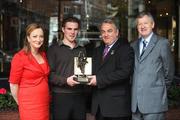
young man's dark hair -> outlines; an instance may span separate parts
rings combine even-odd
[[[64,18],[62,23],[62,27],[65,27],[65,24],[68,22],[73,22],[78,23],[78,28],[80,29],[81,26],[80,21],[78,18],[74,17],[66,17],[68,18]]]
[[[84,93],[85,91],[84,86],[79,83],[78,81],[74,80],[75,75],[74,74],[74,57],[78,57],[79,53],[81,52],[86,53],[85,48],[79,45],[76,41],[77,36],[80,28],[80,22],[77,18],[73,17],[68,17],[63,20],[62,27],[63,36],[62,40],[60,40],[58,44],[53,46],[49,47],[47,54],[48,60],[50,67],[49,83],[52,91],[52,114],[53,120],[85,120],[86,118],[86,97]]]

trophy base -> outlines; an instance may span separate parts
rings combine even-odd
[[[73,79],[75,80],[81,84],[85,84],[89,83],[90,80],[87,76],[79,75]]]

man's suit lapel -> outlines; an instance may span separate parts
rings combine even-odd
[[[97,60],[96,61],[97,65],[96,63],[96,67],[98,70],[101,66],[102,62],[103,58],[102,60],[104,46],[102,45],[101,44],[100,48],[98,48],[96,52],[96,56],[95,56]]]
[[[144,60],[149,54],[152,50],[156,44],[157,42],[157,36],[154,34],[153,34],[149,43],[144,53],[141,57],[141,59],[139,55],[139,58],[140,62]]]
[[[134,51],[138,60],[140,60],[140,56],[139,58],[140,54],[139,48],[140,42],[140,38],[139,38],[135,45],[134,49],[135,47],[135,50]]]
[[[119,41],[115,41],[117,42],[113,45],[104,59],[102,58],[103,54],[103,49],[102,52],[102,56],[101,57],[102,63],[100,68],[105,64],[107,63],[107,60],[108,62],[112,55],[113,56],[114,55],[117,47],[119,43]]]
[[[107,62],[111,56],[112,55],[113,55],[115,51],[115,47],[113,46],[109,51],[105,58],[104,57],[103,63]]]

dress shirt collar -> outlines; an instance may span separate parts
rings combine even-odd
[[[152,31],[148,37],[144,39],[143,36],[141,40],[145,40],[146,44],[146,47],[148,45],[150,41],[153,34],[153,33]]]
[[[110,45],[108,45],[109,47],[108,52],[112,47],[117,41],[118,40],[116,40]]]

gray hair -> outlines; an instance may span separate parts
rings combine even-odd
[[[106,19],[104,20],[103,21],[99,26],[99,30],[101,30],[101,28],[102,24],[106,23],[113,24],[117,30],[118,28],[119,30],[118,25],[115,20],[111,19]]]
[[[142,11],[144,12],[140,12],[136,18],[136,26],[137,24],[138,19],[143,18],[141,17],[148,16],[154,24],[154,22],[155,22],[153,17],[151,13],[150,12]]]

